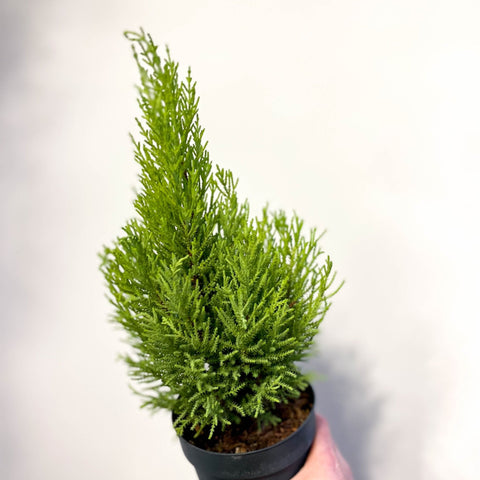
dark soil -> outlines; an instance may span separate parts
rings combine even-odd
[[[208,432],[196,438],[186,438],[190,443],[205,450],[223,453],[243,453],[261,449],[271,446],[283,440],[296,431],[307,418],[312,408],[312,399],[308,390],[301,393],[300,397],[285,404],[280,404],[273,413],[283,420],[275,426],[268,426],[259,431],[256,419],[246,418],[240,424],[227,427],[224,432],[220,432],[216,434],[210,439],[208,439]]]

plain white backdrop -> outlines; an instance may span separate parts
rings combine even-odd
[[[155,479],[195,479],[194,470],[183,457],[166,412],[153,416],[139,409],[139,400],[130,392],[125,368],[115,357],[125,349],[120,335],[107,320],[110,311],[96,257],[103,244],[110,242],[133,212],[131,203],[137,174],[128,133],[135,130],[137,72],[123,30],[144,27],[159,45],[168,44],[183,73],[190,64],[200,97],[200,113],[213,162],[232,170],[240,180],[240,195],[248,197],[255,212],[268,201],[273,207],[296,212],[311,226],[329,230],[323,242],[345,284],[324,324],[310,368],[327,377],[316,385],[319,411],[329,418],[334,435],[359,480],[445,479],[472,480],[478,479],[480,432],[478,373],[480,350],[478,222],[480,166],[480,3],[472,0],[331,0],[287,2],[282,0],[142,1],[4,0],[0,7],[0,66],[1,318],[0,477],[6,480]]]

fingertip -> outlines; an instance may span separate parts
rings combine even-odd
[[[320,414],[316,413],[315,415],[316,419],[316,436],[321,436],[324,438],[331,438],[331,433],[329,424],[326,418],[322,417]]]
[[[316,413],[316,434],[307,460],[303,468],[292,480],[311,480],[315,478],[321,478],[327,480],[352,480],[353,478],[349,467],[334,442],[328,422],[324,417]]]

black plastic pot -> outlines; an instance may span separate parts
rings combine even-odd
[[[301,469],[306,459],[315,435],[316,426],[314,408],[303,424],[292,434],[282,441],[270,447],[250,452],[237,454],[212,452],[196,447],[180,436],[180,442],[185,455],[195,468],[200,480],[289,480]],[[308,388],[314,401],[313,390],[309,386]]]

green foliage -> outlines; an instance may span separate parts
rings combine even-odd
[[[320,324],[330,306],[329,299],[336,291],[329,293],[335,276],[328,256],[320,265],[321,251],[315,229],[307,237],[303,233],[303,223],[296,215],[289,221],[283,212],[271,213],[266,207],[261,218],[250,218],[247,202],[239,203],[236,192],[237,182],[230,171],[212,167],[198,116],[198,96],[189,71],[185,81],[179,80],[178,67],[168,53],[162,61],[150,36],[140,33],[127,32],[140,73],[139,104],[143,116],[137,120],[142,141],[133,141],[136,160],[141,168],[139,192],[134,203],[138,216],[128,222],[112,246],[103,248],[101,268],[109,289],[109,298],[115,308],[114,320],[126,330],[133,352],[125,357],[131,376],[142,385],[137,393],[144,397],[144,407],[172,409],[177,415],[175,426],[180,435],[187,426],[199,432],[208,427],[210,433],[246,416],[258,418],[259,424],[277,421],[271,412],[275,404],[297,396],[308,384],[295,363],[305,358]]]

